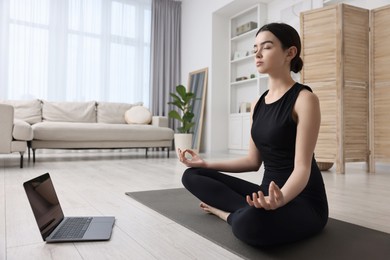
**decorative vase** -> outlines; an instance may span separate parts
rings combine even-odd
[[[180,148],[181,150],[190,149],[192,148],[192,144],[193,134],[191,133],[178,133],[174,134],[174,140],[175,150],[178,156],[178,154],[177,149]]]

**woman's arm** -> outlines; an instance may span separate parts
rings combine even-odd
[[[249,149],[248,154],[244,157],[236,159],[229,160],[216,162],[206,162],[195,153],[189,150],[181,151],[179,157],[180,161],[189,167],[199,167],[213,169],[220,171],[227,172],[235,172],[235,173],[251,171],[257,171],[260,167],[262,163],[260,153],[254,143],[250,134]],[[251,126],[252,124],[252,115],[256,102],[253,101],[251,111]],[[185,154],[189,154],[191,158],[186,158]]]
[[[205,168],[215,169],[219,171],[228,172],[236,172],[234,173],[253,171],[258,171],[262,163],[260,155],[251,137],[250,137],[248,154],[244,157],[225,161],[217,162],[206,162]]]
[[[297,126],[297,131],[295,152],[294,169],[291,175],[281,190],[286,204],[287,203],[296,197],[306,186],[310,176],[312,159],[318,136],[321,120],[320,106],[318,98],[314,93],[304,90],[300,92],[294,108],[294,111],[296,116]]]

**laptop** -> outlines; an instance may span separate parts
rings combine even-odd
[[[46,173],[28,181],[23,184],[26,193],[43,240],[50,243],[57,242],[95,241],[102,241],[110,239],[113,227],[116,218],[112,216],[74,217],[65,217],[62,210],[49,173]]]

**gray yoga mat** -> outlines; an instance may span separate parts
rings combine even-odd
[[[321,259],[334,260],[341,259],[345,260],[354,259],[366,259],[373,260],[390,259],[390,234],[374,230],[342,221],[330,218],[326,227],[320,234],[306,240],[287,245],[264,249],[265,248],[256,248],[248,245],[235,238],[229,225],[225,222],[213,215],[204,213],[199,207],[199,200],[190,194],[187,190],[181,188],[179,189],[157,190],[137,192],[127,192],[126,194],[141,203],[178,223],[226,249],[244,258],[251,259],[297,259],[301,260],[308,259]]]

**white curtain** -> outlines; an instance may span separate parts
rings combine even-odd
[[[85,101],[90,100],[132,103],[142,101],[145,106],[149,106],[151,0],[0,0],[0,99],[28,99],[35,98],[58,101]]]

